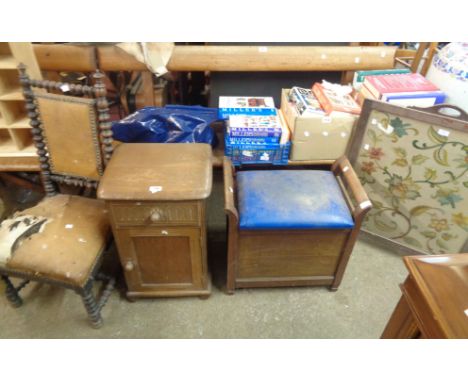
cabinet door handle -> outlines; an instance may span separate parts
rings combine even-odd
[[[160,220],[162,216],[161,212],[156,210],[153,210],[150,215],[150,219],[152,222],[156,222]]]
[[[134,265],[132,261],[130,260],[128,261],[127,261],[124,268],[125,268],[125,270],[130,272],[131,271],[134,269]]]

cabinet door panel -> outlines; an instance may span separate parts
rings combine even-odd
[[[133,236],[132,238],[136,255],[137,255],[138,268],[142,284],[178,283],[193,284],[191,250],[190,236],[182,236],[178,237],[172,236],[167,236],[137,237]]]
[[[203,287],[201,246],[200,241],[200,228],[167,228],[163,229],[151,228],[138,229],[118,229],[117,243],[127,282],[129,289],[134,291],[141,290],[186,289]]]

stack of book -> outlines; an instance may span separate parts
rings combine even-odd
[[[273,97],[239,97],[219,96],[219,108],[218,113],[220,119],[224,120],[228,119],[230,115],[258,115],[265,116],[278,115],[274,103]]]
[[[446,97],[445,93],[419,73],[406,73],[402,74],[374,75],[366,76],[359,92],[362,98],[366,98],[378,100],[402,106],[406,106],[429,107],[438,104],[443,103]]]
[[[225,143],[225,154],[233,159],[234,164],[243,163],[284,163],[289,153],[289,144],[290,132],[280,112],[275,108],[273,97],[224,97],[219,98],[219,118],[226,120]]]
[[[352,98],[352,88],[330,83],[325,81],[307,89],[296,87],[282,90],[281,108],[291,132],[291,161],[328,160],[334,160],[345,154],[347,145],[358,117],[355,113],[360,110]],[[355,111],[353,113],[347,111]]]
[[[312,91],[319,102],[326,115],[329,115],[333,112],[341,112],[359,115],[361,111],[360,107],[354,99],[352,95],[352,88],[348,86],[344,86],[337,84],[332,84],[324,81],[321,83],[315,83],[312,87]]]
[[[357,91],[361,90],[365,79],[368,76],[379,76],[393,74],[407,74],[411,73],[411,70],[407,68],[398,68],[394,69],[387,69],[371,70],[367,70],[357,71],[354,73],[353,84],[353,88]]]
[[[298,115],[303,116],[318,115],[322,116],[326,114],[325,113],[320,104],[320,103],[313,93],[311,89],[307,89],[299,87],[292,87],[289,94],[289,100],[295,108]]]

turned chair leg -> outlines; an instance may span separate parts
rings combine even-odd
[[[115,284],[115,278],[107,276],[102,274],[98,274],[94,279],[107,282],[105,286],[98,301],[96,299],[92,291],[93,287],[93,280],[90,281],[81,293],[82,299],[88,314],[91,324],[93,328],[99,328],[103,325],[103,321],[100,313],[103,307],[106,303],[110,296],[114,288]]]
[[[21,306],[23,302],[18,292],[30,281],[28,280],[23,282],[18,288],[13,285],[8,276],[4,275],[0,275],[2,279],[6,285],[6,292],[5,290],[6,297],[13,307],[17,308]]]
[[[93,283],[91,282],[85,288],[82,293],[82,298],[83,302],[88,314],[92,327],[96,329],[102,327],[103,321],[100,312],[100,308],[94,296],[92,291],[92,287]]]

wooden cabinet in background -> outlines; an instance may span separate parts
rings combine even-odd
[[[205,200],[211,192],[212,178],[211,146],[203,144],[155,144],[122,144],[116,149],[103,177],[98,192],[99,197],[106,200],[116,242],[128,289],[127,295],[130,299],[141,297],[206,296],[210,295],[210,284],[207,266],[205,209]]]
[[[388,339],[422,338],[435,339],[468,339],[468,253],[462,254],[438,255],[429,256],[425,255],[404,257],[404,262],[409,272],[408,276],[401,286],[402,295],[387,324],[381,338]]]

